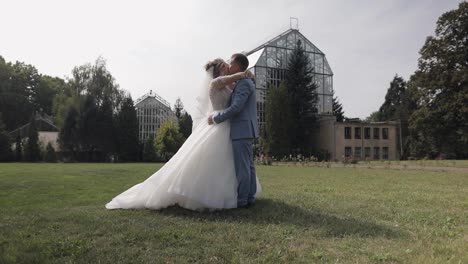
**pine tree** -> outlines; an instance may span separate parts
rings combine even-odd
[[[183,106],[183,104],[180,98],[177,98],[176,103],[175,101],[174,109],[175,115],[177,119],[179,128],[179,132],[183,135],[184,140],[190,136],[191,135],[193,122],[192,118],[185,110]]]
[[[311,135],[314,124],[316,120],[315,115],[317,111],[316,107],[317,97],[316,91],[317,87],[313,79],[313,69],[311,66],[309,58],[305,53],[300,40],[298,40],[289,60],[288,65],[288,69],[286,79],[287,83],[288,95],[290,100],[291,116],[290,136],[292,149],[296,150],[304,154],[310,154],[311,148]]]
[[[178,120],[180,120],[181,117],[183,113],[183,108],[184,110],[183,104],[180,98],[177,98],[176,103],[175,101],[174,109],[175,115]]]
[[[127,97],[123,102],[122,106],[117,116],[117,128],[116,126],[118,137],[118,149],[119,159],[122,161],[138,161],[139,157],[139,140],[138,121],[136,112],[133,101],[131,97]]]
[[[111,154],[115,152],[116,147],[116,143],[114,119],[113,111],[112,106],[112,101],[104,99],[102,104],[99,108],[97,117],[96,118],[97,124],[96,131],[96,136],[99,140],[98,147],[100,151],[102,151],[104,158],[107,160]]]
[[[35,114],[33,114],[30,120],[28,132],[28,137],[25,149],[25,157],[27,161],[39,161],[41,157],[40,146],[39,148],[38,132],[36,126],[35,118]]]
[[[78,152],[81,150],[80,145],[80,123],[79,125],[80,119],[78,110],[74,106],[70,106],[67,113],[65,117],[64,123],[59,133],[59,142],[61,150],[67,154],[68,152],[71,159],[76,160]]]
[[[290,104],[288,98],[288,91],[284,82],[278,87],[273,87],[269,92],[266,99],[265,112],[265,129],[263,129],[264,133],[262,140],[263,149],[272,156],[279,158],[290,155],[290,136],[289,132],[291,125],[291,113]]]
[[[396,75],[391,82],[386,94],[384,102],[375,116],[376,121],[398,121],[401,127],[398,130],[398,146],[403,145],[403,155],[400,159],[406,159],[408,155],[408,137],[409,135],[408,120],[411,113],[416,108],[415,103],[411,99],[407,83],[402,77]],[[402,142],[399,142],[401,138]]]
[[[402,119],[407,120],[408,118],[409,105],[407,93],[407,85],[403,78],[396,75],[390,84],[385,97],[385,101],[379,110],[379,121],[400,120]]]
[[[154,138],[153,134],[152,136],[151,134],[145,142],[144,141],[143,152],[143,161],[148,162],[155,162],[157,159],[157,155],[155,147]]]
[[[335,95],[333,90],[332,106],[333,108],[333,114],[336,118],[336,121],[339,122],[343,122],[345,117],[344,118],[344,113],[342,104],[339,101],[338,97],[336,96]]]
[[[191,135],[192,131],[193,121],[191,116],[185,111],[184,111],[180,119],[179,120],[179,130],[183,137],[186,139]]]
[[[56,154],[55,150],[50,142],[47,144],[46,151],[44,159],[47,162],[56,162],[57,160]]]
[[[1,112],[0,115],[0,161],[10,161],[12,157],[11,144],[11,139],[9,135],[5,129],[5,126],[2,119]]]
[[[99,109],[96,102],[92,96],[86,95],[80,98],[80,110],[81,110],[78,114],[78,126],[74,129],[76,129],[77,142],[76,142],[79,146],[78,151],[87,155],[84,158],[81,154],[80,160],[87,161],[96,161],[99,159],[96,156],[100,150],[98,146],[101,144],[101,133],[97,133],[99,130],[100,125],[98,119],[97,121]]]

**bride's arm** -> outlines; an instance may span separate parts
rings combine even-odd
[[[210,86],[212,88],[223,88],[232,83],[246,78],[254,78],[253,74],[250,71],[246,70],[248,71],[231,74],[233,75],[220,76],[216,78],[211,81]]]

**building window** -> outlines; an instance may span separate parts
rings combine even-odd
[[[355,147],[354,157],[357,159],[361,159],[361,147]]]
[[[345,127],[345,132],[344,130],[345,134],[345,139],[351,139],[351,127]]]
[[[350,147],[345,147],[345,157],[347,157],[347,158],[352,156],[352,148]]]
[[[379,139],[380,129],[378,128],[374,128],[373,131],[373,138],[375,139]]]
[[[367,159],[371,157],[371,148],[369,147],[365,147],[365,158]]]
[[[389,159],[389,151],[388,147],[383,147],[382,152],[382,159],[387,160]]]
[[[389,129],[387,128],[382,128],[382,138],[384,139],[388,139],[389,137]]]
[[[355,129],[354,138],[357,139],[361,139],[361,128],[359,127],[355,127],[354,131]]]
[[[373,159],[375,160],[379,160],[380,158],[380,156],[379,147],[374,147],[374,154]]]
[[[365,135],[364,136],[365,139],[370,139],[371,137],[371,128],[369,127],[365,127],[364,132]]]

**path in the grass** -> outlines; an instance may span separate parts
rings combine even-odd
[[[323,167],[342,168],[358,168],[381,169],[392,169],[403,170],[407,169],[416,170],[420,170],[443,171],[463,171],[468,172],[468,167],[446,166],[437,166],[415,165],[383,165],[361,164],[354,164],[332,163],[323,163],[325,164],[319,163],[315,164],[309,163],[305,164],[299,163],[292,163],[278,162],[273,165],[298,166]]]

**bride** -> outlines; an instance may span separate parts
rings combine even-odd
[[[229,66],[223,59],[216,59],[206,64],[205,68],[207,73],[206,81],[202,85],[200,94],[197,98],[198,103],[197,110],[194,116],[194,122],[192,133],[178,151],[164,166],[143,182],[139,183],[115,197],[105,205],[107,209],[120,209],[140,208],[159,209],[175,205],[193,210],[233,208],[237,208],[237,192],[238,184],[235,172],[232,144],[230,137],[230,125],[229,121],[221,123],[215,126],[210,126],[206,121],[209,116],[225,109],[229,104],[230,97],[236,81],[246,78],[254,78],[250,71],[241,72],[228,76]],[[257,178],[257,195],[262,191]]]

